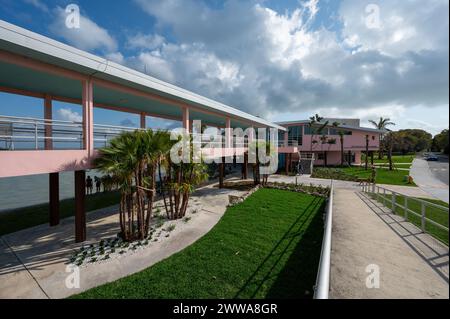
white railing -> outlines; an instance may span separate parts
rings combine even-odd
[[[283,140],[278,140],[278,147],[297,147],[301,145],[302,144],[299,144],[298,140],[294,139],[290,139],[287,141]]]
[[[12,150],[16,149],[16,145],[23,143],[27,143],[24,148],[27,149],[32,148],[36,150],[40,149],[40,143],[50,139],[53,142],[57,142],[76,143],[82,145],[83,141],[82,122],[43,119],[28,117],[0,116],[0,141],[5,141],[5,149]],[[46,131],[51,129],[51,135],[47,136]]]
[[[403,212],[403,217],[408,221],[415,222],[411,220],[411,216],[417,217],[420,222],[418,226],[420,227],[423,232],[431,233],[427,229],[427,224],[431,224],[448,233],[449,229],[448,226],[442,224],[437,221],[431,219],[427,216],[427,212],[431,207],[435,210],[441,211],[445,214],[448,214],[446,220],[448,221],[449,208],[418,198],[408,196],[385,188],[372,183],[365,182],[361,185],[363,193],[366,193],[392,211],[393,213],[398,215],[398,211]],[[414,202],[416,205],[416,211],[411,207]]]
[[[28,117],[24,117],[6,116],[0,115],[0,141],[5,143],[4,149],[8,150],[45,149],[45,141],[52,141],[52,149],[83,149],[83,122],[44,119]],[[102,146],[106,146],[110,139],[125,131],[133,131],[139,128],[132,127],[118,126],[98,124],[94,124],[94,143],[101,143]],[[55,145],[57,143],[64,145]]]
[[[326,211],[324,227],[324,232],[318,270],[315,287],[314,288],[314,299],[328,299],[330,286],[331,251],[332,239],[332,229],[333,207],[333,195],[334,189],[333,184],[333,180],[331,180],[331,184],[330,193],[327,204]]]

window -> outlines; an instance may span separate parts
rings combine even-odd
[[[316,159],[321,160],[325,160],[325,154],[323,153],[318,153],[318,158]]]
[[[288,129],[288,137],[289,143],[297,142],[299,144],[297,145],[302,145],[303,126],[289,126]]]

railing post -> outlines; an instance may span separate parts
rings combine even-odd
[[[425,215],[426,209],[425,204],[422,200],[421,205],[421,228],[424,233],[425,231]]]
[[[36,121],[34,124],[35,141],[35,149],[38,150],[38,129]]]
[[[404,204],[405,212],[404,210],[405,214],[405,219],[408,220],[408,197],[406,196],[404,196]]]
[[[392,211],[395,215],[396,201],[396,195],[393,191],[392,193]]]
[[[386,206],[386,190],[387,189],[383,188],[383,205]]]

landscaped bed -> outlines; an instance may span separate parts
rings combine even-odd
[[[366,179],[371,178],[372,174],[371,169],[365,170],[364,167],[349,167],[327,168],[322,168],[318,167],[313,170],[312,177],[316,178],[335,179],[339,180],[356,181],[360,179]],[[405,170],[393,170],[391,171],[385,168],[376,168],[376,183],[379,184],[402,185],[405,186],[416,186],[414,182],[409,183],[406,177],[409,175],[409,172]]]
[[[322,215],[326,198],[292,191],[262,188],[255,192],[243,202],[229,208],[217,225],[207,234],[191,246],[143,271],[85,292],[74,297],[79,298],[311,298],[319,261],[323,231]]]

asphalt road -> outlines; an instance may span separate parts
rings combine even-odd
[[[430,169],[435,177],[444,183],[448,185],[449,185],[449,160],[448,156],[438,155],[439,161],[429,161],[428,164]]]

